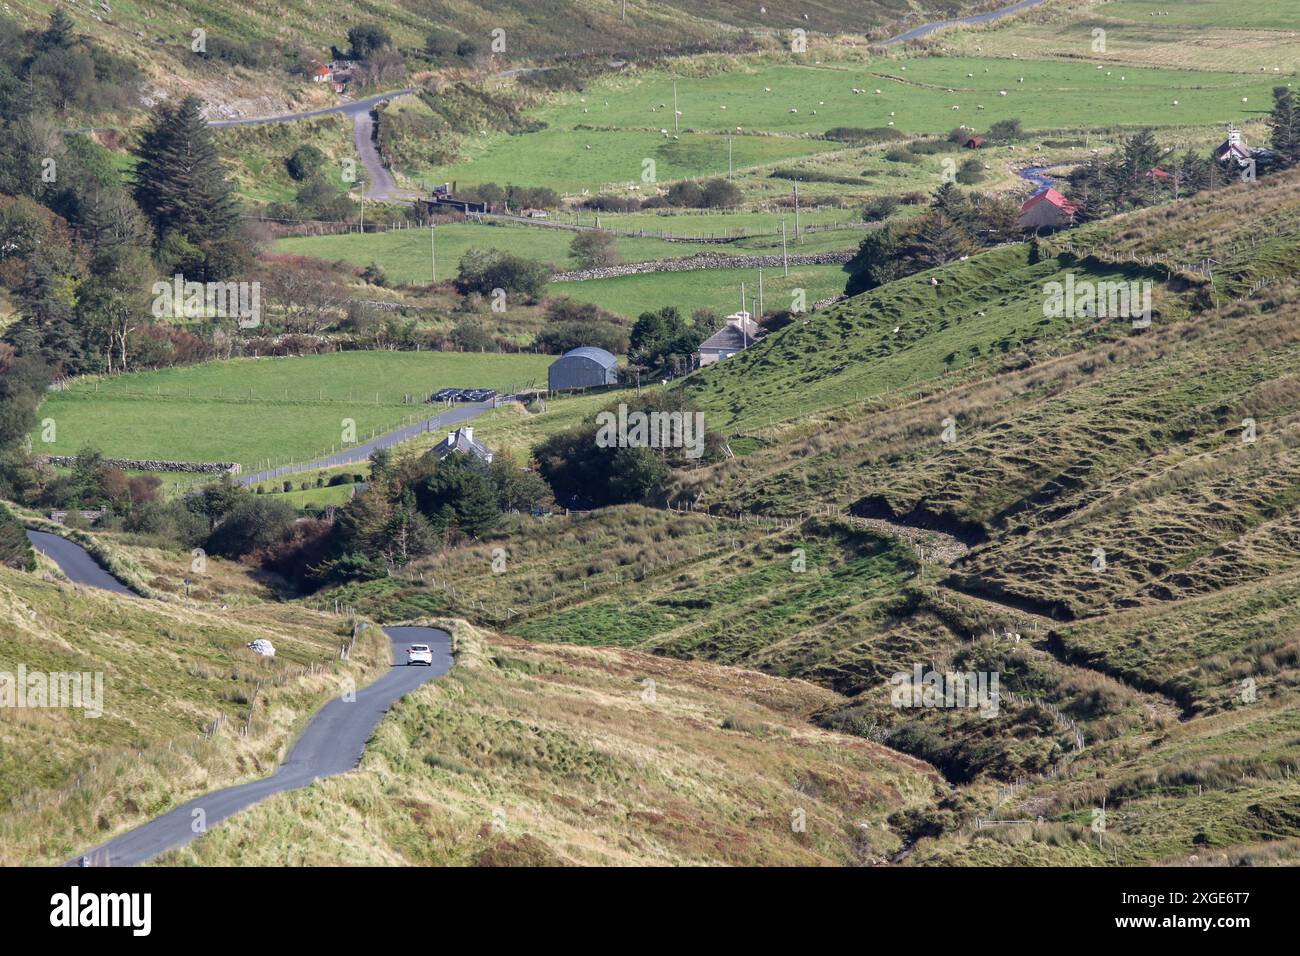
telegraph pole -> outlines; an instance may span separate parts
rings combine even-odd
[[[678,123],[678,110],[677,87],[677,80],[673,79],[673,102],[674,124],[674,133],[679,132]]]
[[[733,171],[733,139],[729,135],[728,142],[728,181],[732,181]]]
[[[758,300],[756,316],[756,321],[762,318],[763,312],[763,285],[762,266],[758,267]]]
[[[796,181],[794,184],[794,207],[796,223],[795,224],[796,240],[798,240],[800,234],[799,215],[798,185]]]
[[[431,249],[431,270],[432,280],[436,285],[436,254],[433,222],[431,220],[430,225]]]
[[[781,222],[782,248],[783,264],[783,275],[788,278],[788,260],[786,238],[786,222],[783,218]]]

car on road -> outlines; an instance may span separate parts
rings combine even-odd
[[[428,666],[432,666],[432,653],[429,645],[425,644],[413,644],[408,647],[408,665],[417,665],[422,664]]]

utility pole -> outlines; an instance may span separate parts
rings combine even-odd
[[[673,79],[673,102],[674,124],[674,133],[679,133],[678,120],[679,115],[678,110],[677,87],[677,80]]]
[[[786,238],[786,222],[783,218],[781,222],[782,248],[783,266],[783,275],[788,278],[788,260]]]
[[[626,14],[627,0],[622,0],[621,20],[626,23]]]
[[[364,235],[364,180],[359,184],[360,192],[360,232]]]
[[[431,220],[430,226],[431,246],[431,272],[433,284],[436,284],[436,256],[434,226]]]
[[[732,181],[733,171],[733,138],[729,136],[728,141],[728,181]]]
[[[740,325],[742,333],[742,338],[743,348],[747,348],[746,302],[745,289],[743,281],[741,284],[741,304]]]
[[[763,313],[763,285],[762,266],[758,267],[758,300],[756,316],[756,321],[762,318]]]
[[[796,223],[795,224],[796,240],[798,241],[800,235],[799,214],[798,184],[795,181],[794,186],[794,206]]]

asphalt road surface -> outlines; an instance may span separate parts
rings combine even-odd
[[[313,118],[338,113],[353,115],[360,113],[367,114],[376,105],[386,100],[404,96],[414,92],[411,87],[333,106],[314,110],[263,117],[241,118],[221,120],[209,120],[209,126],[220,127],[247,125],[259,125],[294,121]]]
[[[240,475],[236,481],[245,486],[304,471],[322,469],[366,461],[374,450],[393,446],[427,432],[436,432],[471,420],[494,406],[492,402],[484,402],[452,407],[423,421],[386,434],[365,443],[351,447],[344,451],[301,465],[290,466]]]
[[[949,26],[987,23],[1041,4],[1045,0],[1020,0],[1020,2],[989,12],[955,19],[940,21],[919,26],[885,41],[886,45],[904,43],[927,35]]]
[[[355,694],[355,700],[333,699],[317,712],[289,752],[288,757],[269,777],[209,793],[193,800],[84,854],[91,866],[130,866],[144,863],[169,850],[185,846],[218,823],[276,793],[304,788],[316,780],[345,773],[356,767],[373,732],[394,702],[422,685],[450,671],[453,661],[449,634],[439,629],[423,627],[390,627],[384,629],[391,641],[394,663],[387,674]],[[433,651],[433,666],[407,666],[406,653],[410,643],[428,643]],[[80,865],[81,857],[67,865]]]
[[[108,573],[94,558],[90,553],[73,542],[58,535],[39,531],[27,530],[27,537],[36,549],[54,561],[71,581],[76,584],[99,588],[120,594],[137,596],[134,591]]]

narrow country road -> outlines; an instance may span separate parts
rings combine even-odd
[[[348,449],[304,464],[289,466],[240,475],[237,480],[240,485],[249,485],[295,473],[363,462],[377,449],[391,447],[425,433],[432,433],[442,428],[470,421],[495,406],[491,401],[455,407],[415,424],[404,427]]]
[[[374,124],[371,115],[372,108],[381,102],[414,93],[414,89],[406,88],[331,107],[273,116],[208,121],[211,127],[228,127],[290,122],[335,114],[342,114],[351,117],[354,127],[354,146],[367,174],[369,186],[365,194],[366,198],[378,202],[387,202],[405,198],[399,191],[391,172],[381,159],[373,140]]]
[[[907,31],[885,41],[885,45],[895,45],[926,36],[946,27],[957,25],[972,25],[992,22],[1012,14],[1040,5],[1046,0],[1021,0],[1012,5],[985,13],[925,24]]]
[[[144,863],[171,849],[183,847],[220,822],[274,794],[303,788],[320,779],[345,773],[356,768],[374,731],[394,702],[429,681],[448,673],[453,663],[450,636],[446,631],[425,627],[386,627],[395,662],[387,674],[355,694],[355,700],[333,699],[317,712],[290,750],[286,759],[269,777],[203,795],[84,854],[89,866],[131,866]],[[406,651],[411,643],[428,643],[433,651],[433,666],[407,666]]]
[[[211,127],[223,127],[290,122],[340,113],[350,115],[369,112],[376,105],[384,101],[414,93],[414,88],[406,88],[324,108],[264,117],[238,118],[221,120],[208,120]]]
[[[110,574],[98,563],[90,553],[73,542],[56,534],[31,530],[27,530],[26,535],[36,550],[53,560],[70,580],[75,584],[93,587],[124,595],[137,596],[135,592]]]

